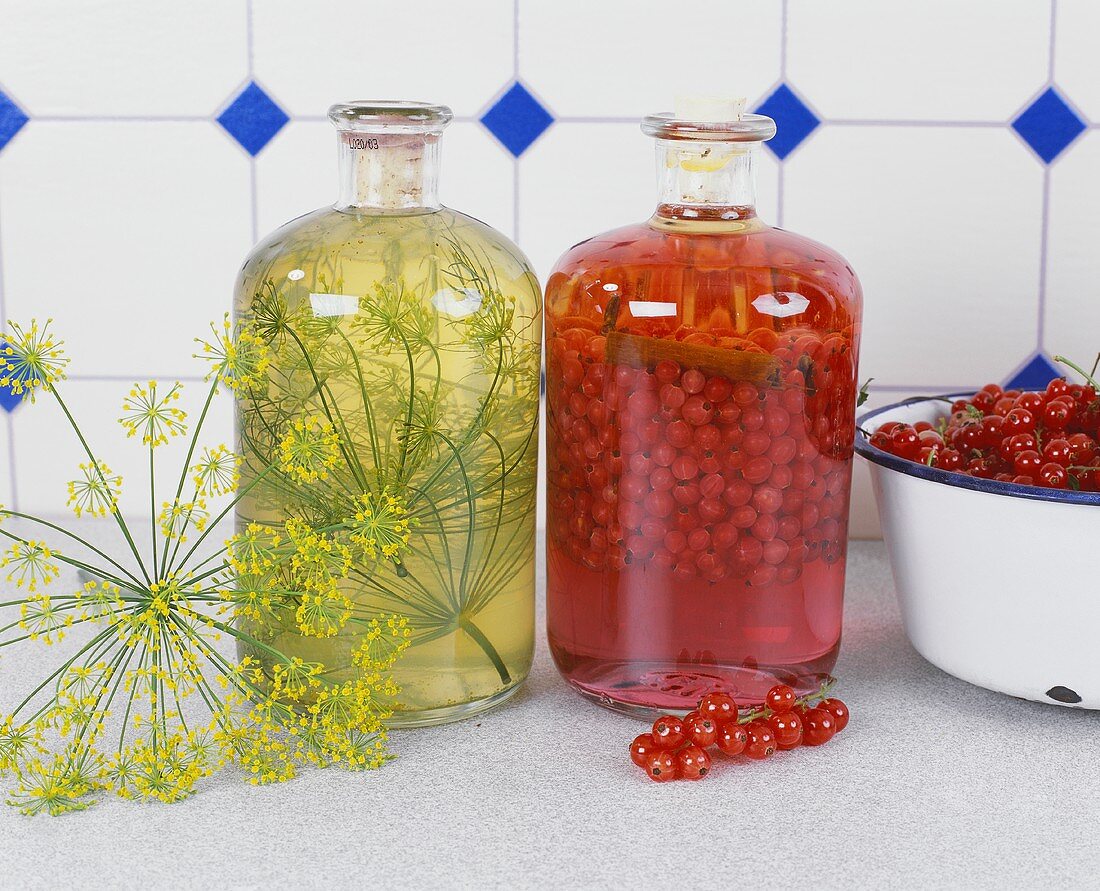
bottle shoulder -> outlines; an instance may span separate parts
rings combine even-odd
[[[408,286],[423,280],[435,288],[445,285],[495,288],[514,298],[541,300],[541,293],[527,257],[511,240],[482,221],[447,207],[423,213],[354,213],[326,206],[291,220],[259,241],[245,260],[238,278],[238,289],[249,290],[266,281],[280,281],[286,277],[322,292],[337,282],[400,279]]]
[[[596,235],[573,246],[562,255],[552,270],[551,278],[594,279],[612,272],[658,268],[691,267],[706,271],[725,269],[769,267],[806,275],[827,269],[841,291],[857,296],[861,294],[858,278],[848,261],[837,251],[818,241],[788,230],[770,226],[757,219],[712,225],[706,224],[698,228],[669,226],[651,220],[621,227]]]
[[[853,269],[839,253],[809,238],[769,226],[754,217],[741,220],[692,225],[658,219],[609,231],[572,247],[560,260],[545,285],[548,325],[552,326],[584,318],[601,329],[625,330],[657,336],[687,336],[693,332],[728,331],[744,333],[760,327],[777,330],[796,328],[820,331],[858,330],[862,311],[862,290]]]

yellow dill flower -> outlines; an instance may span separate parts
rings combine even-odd
[[[319,676],[324,672],[324,666],[315,662],[308,663],[298,657],[293,657],[285,661],[275,663],[273,670],[273,680],[271,698],[277,700],[284,698],[293,702],[299,700],[310,691],[320,687],[321,683]]]
[[[209,513],[206,507],[206,502],[200,498],[199,500],[182,502],[177,500],[170,503],[164,502],[161,513],[158,520],[160,529],[164,537],[170,539],[178,539],[182,542],[187,541],[187,531],[190,526],[201,533],[209,520]]]
[[[345,577],[352,567],[352,555],[349,549],[329,535],[319,533],[308,524],[297,518],[289,518],[284,525],[290,545],[289,567],[296,584],[308,589],[328,586],[335,577]]]
[[[40,745],[42,737],[42,731],[26,723],[18,724],[11,715],[0,721],[0,774],[13,770],[17,770],[32,752],[41,751]]]
[[[379,496],[368,492],[356,498],[354,515],[343,522],[349,533],[349,538],[368,557],[375,560],[379,555],[393,560],[409,543],[411,535],[410,526],[417,521],[408,517],[405,505],[385,488]]]
[[[94,621],[109,618],[126,607],[120,596],[120,591],[118,587],[106,581],[88,581],[74,596],[75,602],[82,607],[80,615],[82,619]]]
[[[72,703],[90,704],[94,705],[113,675],[113,670],[105,663],[101,662],[93,665],[80,665],[70,666],[64,673],[58,683],[59,698]]]
[[[136,757],[128,746],[121,751],[116,752],[108,763],[104,780],[106,788],[124,798],[132,797],[130,788],[136,778],[139,768]]]
[[[229,451],[225,445],[220,445],[213,449],[206,447],[198,463],[191,468],[196,489],[200,495],[207,497],[228,494],[236,489],[239,479],[239,468],[242,462],[241,457]]]
[[[345,593],[334,582],[326,588],[317,587],[302,593],[300,603],[295,615],[296,624],[300,633],[306,636],[323,638],[335,636],[344,627],[351,615],[352,603]]]
[[[202,344],[202,352],[195,357],[208,360],[212,366],[207,378],[217,377],[220,382],[234,390],[250,387],[260,382],[270,363],[269,351],[266,343],[254,333],[238,326],[234,337],[234,330],[227,312],[220,327],[215,322],[210,325],[213,336],[213,343],[196,338],[196,343]]]
[[[89,790],[72,777],[63,759],[59,757],[47,766],[39,760],[32,761],[20,770],[18,786],[8,799],[8,803],[30,817],[46,812],[53,816],[86,809],[92,803],[83,797]]]
[[[46,586],[59,576],[59,566],[53,562],[53,552],[44,542],[29,540],[15,542],[0,562],[0,567],[11,567],[6,577],[7,581],[16,583],[18,587],[26,587],[28,591],[35,592],[39,586]]]
[[[132,764],[128,778],[128,790],[132,797],[157,800],[166,803],[174,803],[194,795],[195,783],[203,776],[203,768],[189,750],[186,735],[176,732],[168,735],[153,733],[147,738],[138,738],[130,749]]]
[[[253,522],[226,542],[227,552],[227,563],[240,574],[263,574],[272,568],[281,555],[279,549],[283,539],[280,533],[268,527]]]
[[[67,613],[53,603],[47,594],[36,594],[28,597],[20,607],[21,617],[18,626],[26,631],[30,640],[43,642],[50,645],[63,639],[68,628],[72,626],[74,619],[72,613]]]
[[[174,405],[180,398],[183,384],[175,383],[162,397],[157,394],[158,382],[150,381],[146,386],[135,384],[123,402],[123,415],[119,420],[130,437],[141,435],[143,445],[157,446],[166,443],[168,438],[186,433],[186,413]]]
[[[105,517],[109,513],[115,513],[122,480],[121,476],[114,475],[107,465],[102,462],[79,464],[82,478],[68,483],[68,505],[72,507],[76,516],[81,517],[85,512],[93,516]]]
[[[0,348],[0,386],[6,387],[15,395],[34,401],[36,388],[52,385],[65,377],[64,369],[69,360],[62,353],[63,342],[56,340],[48,330],[52,320],[48,320],[39,328],[38,320],[32,320],[28,328],[24,328],[16,322],[8,321],[9,332]]]
[[[409,644],[411,635],[406,618],[392,615],[387,617],[377,617],[370,620],[362,643],[353,655],[353,661],[356,666],[369,671],[382,671],[391,667]]]
[[[232,610],[235,615],[259,621],[274,617],[274,608],[278,602],[275,592],[273,578],[268,574],[244,572],[234,575],[228,586],[219,590],[218,595],[226,604],[221,611]]]
[[[329,470],[336,465],[339,453],[339,439],[333,425],[312,416],[305,419],[298,418],[294,420],[279,446],[281,469],[299,481],[306,483],[328,478]]]

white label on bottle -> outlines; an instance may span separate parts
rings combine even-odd
[[[677,303],[660,301],[642,301],[630,300],[628,305],[632,315],[637,318],[674,317],[677,313]]]
[[[436,292],[431,299],[431,303],[438,312],[455,319],[460,319],[473,314],[481,308],[483,297],[481,293],[474,289],[468,288],[453,289],[445,288]]]
[[[332,317],[354,315],[358,312],[359,298],[354,295],[311,293],[310,298],[312,312],[315,317]]]
[[[794,292],[777,292],[758,296],[752,304],[756,310],[762,314],[778,318],[785,318],[800,314],[808,308],[810,301],[802,295]]]

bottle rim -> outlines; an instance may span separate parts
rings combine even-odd
[[[679,119],[671,111],[647,115],[641,122],[641,129],[646,135],[660,139],[719,142],[761,142],[769,140],[777,134],[776,122],[768,116],[757,114],[744,114],[739,120],[723,121],[694,121]]]
[[[453,120],[453,111],[445,105],[414,101],[374,100],[360,100],[347,103],[334,104],[329,108],[328,117],[337,128],[343,130],[381,130],[410,133],[439,133]]]

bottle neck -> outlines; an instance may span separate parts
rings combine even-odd
[[[340,191],[335,208],[348,211],[371,210],[378,212],[420,212],[439,210],[438,183],[440,160],[440,134],[371,132],[360,130],[340,130],[338,134]]]
[[[658,139],[656,144],[659,203],[656,214],[659,218],[679,220],[741,220],[755,217],[756,193],[756,174],[755,161],[759,143],[677,140]]]

